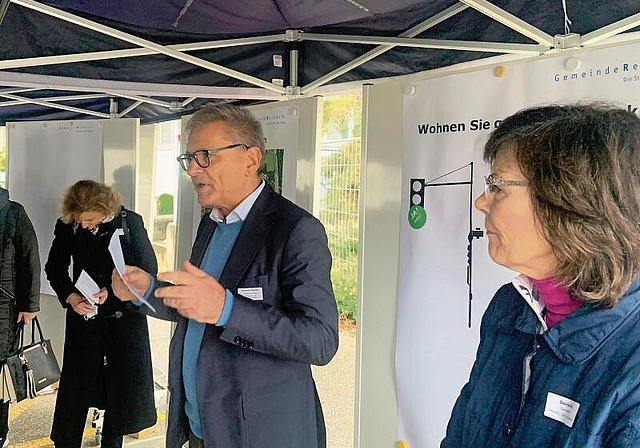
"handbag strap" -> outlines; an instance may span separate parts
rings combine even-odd
[[[44,339],[43,333],[39,322],[37,316],[34,316],[31,322],[32,329],[31,338],[31,342],[32,344],[36,342],[35,339],[35,331],[36,327],[37,327],[39,338],[39,342],[42,342]]]
[[[13,352],[22,352],[24,345],[24,321],[20,321],[17,325],[13,341]]]
[[[24,348],[24,341],[25,325],[24,320],[18,323],[14,337],[14,346],[19,339],[19,346],[15,347],[15,352],[22,352]],[[31,322],[31,345],[38,341],[36,341],[36,336],[35,331],[38,330],[39,342],[41,342],[45,339],[39,322],[35,315]]]
[[[127,211],[125,207],[121,206],[120,216],[121,218],[121,224],[125,240],[128,245],[132,244],[131,243],[131,238],[126,218],[127,216]]]

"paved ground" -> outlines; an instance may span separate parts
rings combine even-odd
[[[328,448],[353,448],[354,408],[355,346],[355,328],[343,325],[341,328],[339,352],[329,365],[313,369],[324,411],[328,434]],[[52,393],[10,406],[10,427],[9,438],[10,446],[18,448],[44,448],[54,447],[49,437],[56,394]],[[134,448],[138,445],[151,448],[164,448],[163,434],[164,430],[166,402],[164,388],[166,381],[167,351],[170,327],[168,323],[150,319],[150,333],[152,344],[154,371],[154,378],[157,384],[156,401],[159,417],[157,426],[144,432],[137,437],[125,436],[125,445]],[[89,414],[82,447],[96,446],[96,429],[92,427]]]
[[[54,447],[49,437],[55,403],[56,394],[52,393],[38,397],[32,400],[26,400],[10,406],[9,439],[10,446],[23,448]],[[149,319],[149,324],[154,372],[154,380],[156,384],[156,406],[158,410],[158,424],[153,428],[144,431],[134,437],[127,436],[124,441],[127,446],[155,439],[159,441],[157,445],[151,444],[147,446],[164,446],[161,442],[164,431],[166,403],[166,392],[168,353],[168,345],[170,337],[170,323],[154,319]],[[92,414],[91,410],[87,417],[83,442],[83,447],[97,446],[96,428],[91,426]]]
[[[313,367],[313,372],[322,404],[327,427],[328,439],[327,444],[329,448],[352,448],[354,439],[354,409],[355,387],[355,327],[342,325],[340,331],[340,344],[338,352],[332,361],[327,366],[319,367]]]

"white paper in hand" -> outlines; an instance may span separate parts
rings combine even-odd
[[[121,278],[125,270],[125,263],[119,236],[124,235],[123,229],[117,229],[112,236],[109,245],[109,250],[115,266]],[[139,301],[147,306],[154,312],[156,312],[155,308],[145,299],[126,283],[123,278],[124,283]]]
[[[98,303],[97,302],[93,295],[101,291],[99,287],[86,271],[82,270],[75,284],[75,286],[90,304],[94,306]]]

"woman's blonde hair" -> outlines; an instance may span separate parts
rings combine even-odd
[[[559,262],[554,275],[580,299],[597,303],[604,307],[613,307],[625,293],[640,271],[640,118],[626,110],[602,103],[561,105],[539,107],[523,110],[507,118],[494,130],[485,146],[484,157],[486,162],[493,163],[501,152],[508,151],[513,155],[521,172],[529,182],[531,199],[536,217]]]
[[[96,212],[102,214],[107,217],[117,214],[119,212],[121,205],[120,195],[112,188],[105,184],[93,180],[85,179],[77,182],[67,188],[62,198],[61,205],[61,217],[62,221],[68,224],[77,223],[81,214],[88,212]]]

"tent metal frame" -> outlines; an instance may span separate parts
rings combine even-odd
[[[297,30],[290,30],[272,35],[164,46],[156,43],[32,0],[9,0],[9,2],[129,43],[136,47],[128,49],[6,60],[0,60],[0,86],[12,87],[0,91],[0,97],[9,101],[0,101],[0,108],[20,104],[32,104],[103,118],[124,117],[141,104],[148,103],[177,112],[194,100],[200,98],[266,100],[279,100],[314,94],[322,94],[352,85],[352,83],[322,87],[332,80],[396,47],[404,47],[498,53],[502,55],[419,73],[438,75],[488,66],[498,63],[537,58],[563,51],[573,51],[640,40],[640,33],[622,33],[640,25],[640,12],[582,36],[576,34],[552,36],[485,0],[462,0],[395,37],[345,35],[308,33]],[[298,86],[298,49],[289,50],[289,85],[282,86],[188,54],[192,51],[278,42],[299,42],[304,41],[328,42],[373,45],[373,49],[304,86]],[[144,56],[154,54],[161,54],[247,83],[255,87],[218,87],[174,84],[142,83],[40,75],[2,71],[9,69]],[[535,42],[531,44],[424,39],[414,37],[461,12],[468,8],[472,8]],[[111,101],[110,114],[62,104],[67,101],[77,101],[83,99],[102,99],[124,98],[135,101],[123,111],[113,110],[117,102]],[[17,94],[39,89],[56,90],[67,92],[82,92],[83,95],[66,95],[34,99]],[[177,98],[170,102],[152,97]],[[357,84],[381,80],[361,80]],[[418,76],[413,74],[392,79]]]

